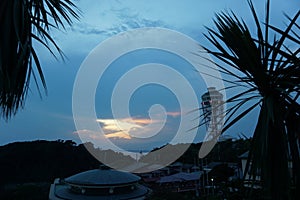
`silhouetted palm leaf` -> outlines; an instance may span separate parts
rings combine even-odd
[[[219,13],[214,21],[216,30],[207,27],[208,33],[206,37],[214,47],[214,49],[204,47],[205,50],[224,64],[218,62],[214,63],[219,67],[222,72],[231,77],[231,81],[225,80],[237,85],[245,85],[240,89],[246,89],[226,100],[228,108],[226,112],[227,118],[223,132],[229,128],[254,109],[259,105],[260,107],[259,117],[253,137],[252,145],[249,155],[247,168],[252,176],[253,181],[260,171],[265,198],[280,199],[286,199],[291,198],[290,194],[291,184],[297,187],[295,191],[300,191],[299,133],[300,111],[299,99],[300,93],[300,53],[299,26],[297,22],[300,14],[299,10],[293,18],[287,17],[289,23],[284,31],[269,24],[270,1],[267,0],[265,21],[262,28],[259,18],[251,1],[248,1],[256,27],[256,33],[254,37],[250,32],[245,22],[237,17],[233,12],[229,13]],[[289,177],[288,166],[289,159],[293,165],[293,175]],[[248,108],[243,111],[239,111],[244,104],[248,104]],[[270,35],[277,35],[271,40],[269,39]],[[299,193],[297,197],[300,198]]]
[[[55,56],[54,52],[50,49],[49,44],[50,42],[62,56],[62,52],[49,33],[49,28],[52,27],[57,28],[61,27],[64,28],[64,21],[68,24],[72,23],[71,17],[78,19],[77,8],[70,0],[1,0],[0,3],[0,64],[0,113],[6,120],[16,113],[19,108],[23,106],[28,91],[31,76],[33,76],[38,87],[38,83],[34,73],[37,72],[43,87],[46,91],[46,83],[38,57],[32,43],[34,39],[42,44]],[[32,68],[35,64],[36,69]]]

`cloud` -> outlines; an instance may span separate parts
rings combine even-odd
[[[105,137],[115,139],[132,139],[132,137],[128,134],[122,131],[120,131],[111,133],[105,135]]]
[[[101,35],[106,37],[110,37],[119,33],[127,31],[133,29],[147,27],[167,27],[167,25],[160,20],[154,20],[142,18],[139,16],[135,14],[124,13],[120,14],[117,13],[117,17],[119,18],[118,23],[114,23],[107,27],[98,26],[83,22],[74,24],[70,29],[72,31],[76,33],[76,32],[84,35]]]
[[[97,119],[97,122],[101,123],[103,131],[104,131],[105,137],[110,138],[114,138],[131,139],[135,136],[140,136],[140,137],[149,135],[149,133],[156,132],[157,127],[160,127],[162,122],[163,124],[164,122],[165,121],[146,119],[148,118],[126,118],[122,119]],[[151,125],[153,126],[148,126]]]
[[[247,3],[245,2],[234,4],[229,0],[225,0],[221,2],[192,0],[187,2],[181,1],[168,0],[164,1],[154,0],[150,2],[141,0],[124,0],[120,1],[106,0],[101,1],[87,0],[75,2],[82,12],[82,17],[79,22],[75,22],[73,26],[66,36],[60,33],[54,34],[65,51],[78,54],[87,53],[100,42],[118,33],[132,29],[144,27],[162,27],[176,30],[186,34],[198,40],[204,40],[201,33],[205,31],[205,26],[212,26],[213,20],[215,14],[225,10],[233,10],[247,22],[253,22]],[[282,28],[282,9],[287,13],[295,13],[299,5],[299,1],[293,1],[287,4],[282,4],[282,0],[274,0],[272,8],[274,13],[271,20],[276,24],[280,22]],[[256,3],[260,15],[264,10],[264,4]],[[200,42],[206,42],[206,40]]]
[[[104,133],[97,131],[89,130],[87,129],[79,130],[72,133],[79,136],[83,142],[91,142],[95,144],[102,144],[98,146],[103,146],[103,144],[108,139],[121,140],[125,141],[131,140],[135,138],[146,138],[150,135],[156,134],[157,130],[161,130],[162,122],[164,125],[164,121],[147,119],[148,118],[126,118],[122,119],[97,119],[101,126]]]
[[[91,142],[96,148],[117,150],[118,149],[113,147],[116,147],[108,140],[111,139],[116,139],[124,141],[131,139],[128,135],[120,131],[119,132],[117,131],[112,133],[106,134],[106,135],[100,132],[86,129],[82,129],[84,130],[78,130],[72,133],[79,136],[82,143],[84,143]]]
[[[87,23],[77,23],[75,24],[69,29],[73,31],[74,32],[76,32],[87,35],[94,34],[96,34],[107,35],[107,31],[103,30],[102,31],[99,27],[98,29],[97,27]]]
[[[167,115],[170,116],[175,117],[173,118],[180,116],[181,114],[181,112],[177,111],[173,112],[167,112]]]
[[[143,127],[139,125],[132,120],[128,119],[97,119],[97,122],[99,122],[102,124],[103,128],[104,131],[107,132],[121,131],[128,132],[132,129],[130,128],[141,128]]]
[[[105,139],[105,137],[100,132],[85,129],[81,130],[78,130],[72,133],[79,136],[83,142],[94,141],[104,141]]]
[[[53,30],[53,36],[60,46],[62,46],[64,51],[68,52],[68,55],[73,54],[80,55],[84,55],[89,53],[93,48],[106,39],[118,34],[119,33],[138,28],[149,27],[156,27],[173,28],[160,19],[154,19],[150,17],[143,16],[134,11],[130,9],[112,9],[114,8],[100,9],[99,4],[94,6],[99,6],[97,9],[92,7],[86,8],[91,12],[86,12],[83,18],[78,22],[74,22],[72,26],[67,28],[67,31]]]

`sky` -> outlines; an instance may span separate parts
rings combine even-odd
[[[103,147],[103,143],[108,139],[122,148],[134,150],[144,149],[149,150],[173,141],[174,135],[181,126],[182,119],[191,121],[187,124],[183,124],[183,128],[189,136],[188,130],[195,127],[199,121],[195,120],[195,114],[189,114],[190,108],[182,108],[177,95],[182,95],[189,99],[188,93],[182,93],[186,88],[166,73],[159,71],[151,71],[142,73],[135,77],[139,80],[147,80],[150,76],[171,85],[165,86],[157,84],[145,84],[134,91],[126,104],[125,96],[117,96],[116,110],[128,109],[131,116],[124,116],[114,117],[111,107],[113,91],[119,80],[134,67],[149,63],[158,63],[162,65],[172,66],[178,73],[187,78],[200,103],[202,94],[206,92],[206,85],[204,80],[196,73],[191,65],[178,56],[161,50],[145,49],[137,50],[121,56],[112,63],[98,82],[93,100],[96,106],[86,103],[82,108],[92,106],[96,114],[96,119],[85,119],[80,121],[88,124],[91,120],[100,126],[104,134],[99,134],[98,130],[91,129],[83,123],[78,130],[75,124],[72,108],[74,85],[81,67],[91,51],[103,42],[115,37],[123,32],[152,27],[162,28],[179,32],[201,44],[209,45],[202,34],[206,32],[205,27],[213,27],[213,20],[215,13],[232,10],[248,24],[253,28],[253,21],[246,1],[240,0],[188,0],[184,1],[174,0],[76,0],[75,3],[81,11],[82,15],[79,21],[74,21],[73,27],[68,27],[64,30],[51,30],[51,34],[66,56],[65,61],[55,59],[40,45],[35,43],[47,82],[48,94],[41,99],[34,84],[32,84],[24,109],[7,122],[0,120],[0,145],[18,141],[45,140],[73,140],[78,143],[89,141],[101,141],[98,146]],[[271,5],[271,22],[279,27],[284,27],[284,21],[283,12],[294,15],[300,7],[300,2],[296,0],[272,0]],[[257,110],[225,133],[236,137],[242,133],[249,137],[253,134],[257,116]],[[201,142],[205,135],[205,127],[197,128],[193,142]],[[263,17],[264,5],[262,0],[253,0],[258,12]],[[115,49],[109,49],[104,53],[108,56],[123,47],[117,45]],[[83,100],[90,101],[83,94]],[[178,89],[179,94],[173,94]],[[167,88],[174,85],[174,89]],[[178,49],[185,47],[179,45]]]

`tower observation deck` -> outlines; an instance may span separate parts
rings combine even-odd
[[[215,87],[209,87],[207,92],[202,95],[202,101],[201,106],[202,104],[203,120],[204,124],[205,122],[206,129],[209,134],[206,136],[205,140],[217,139],[220,134],[221,134],[222,128],[224,121],[224,105],[223,94],[222,94],[218,91],[217,91]]]

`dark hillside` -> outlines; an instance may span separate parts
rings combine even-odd
[[[0,147],[0,184],[33,182],[51,182],[57,177],[66,177],[82,171],[99,167],[99,162],[94,157],[89,154],[82,144],[77,146],[74,142],[70,141],[45,141],[19,142],[13,143]]]

